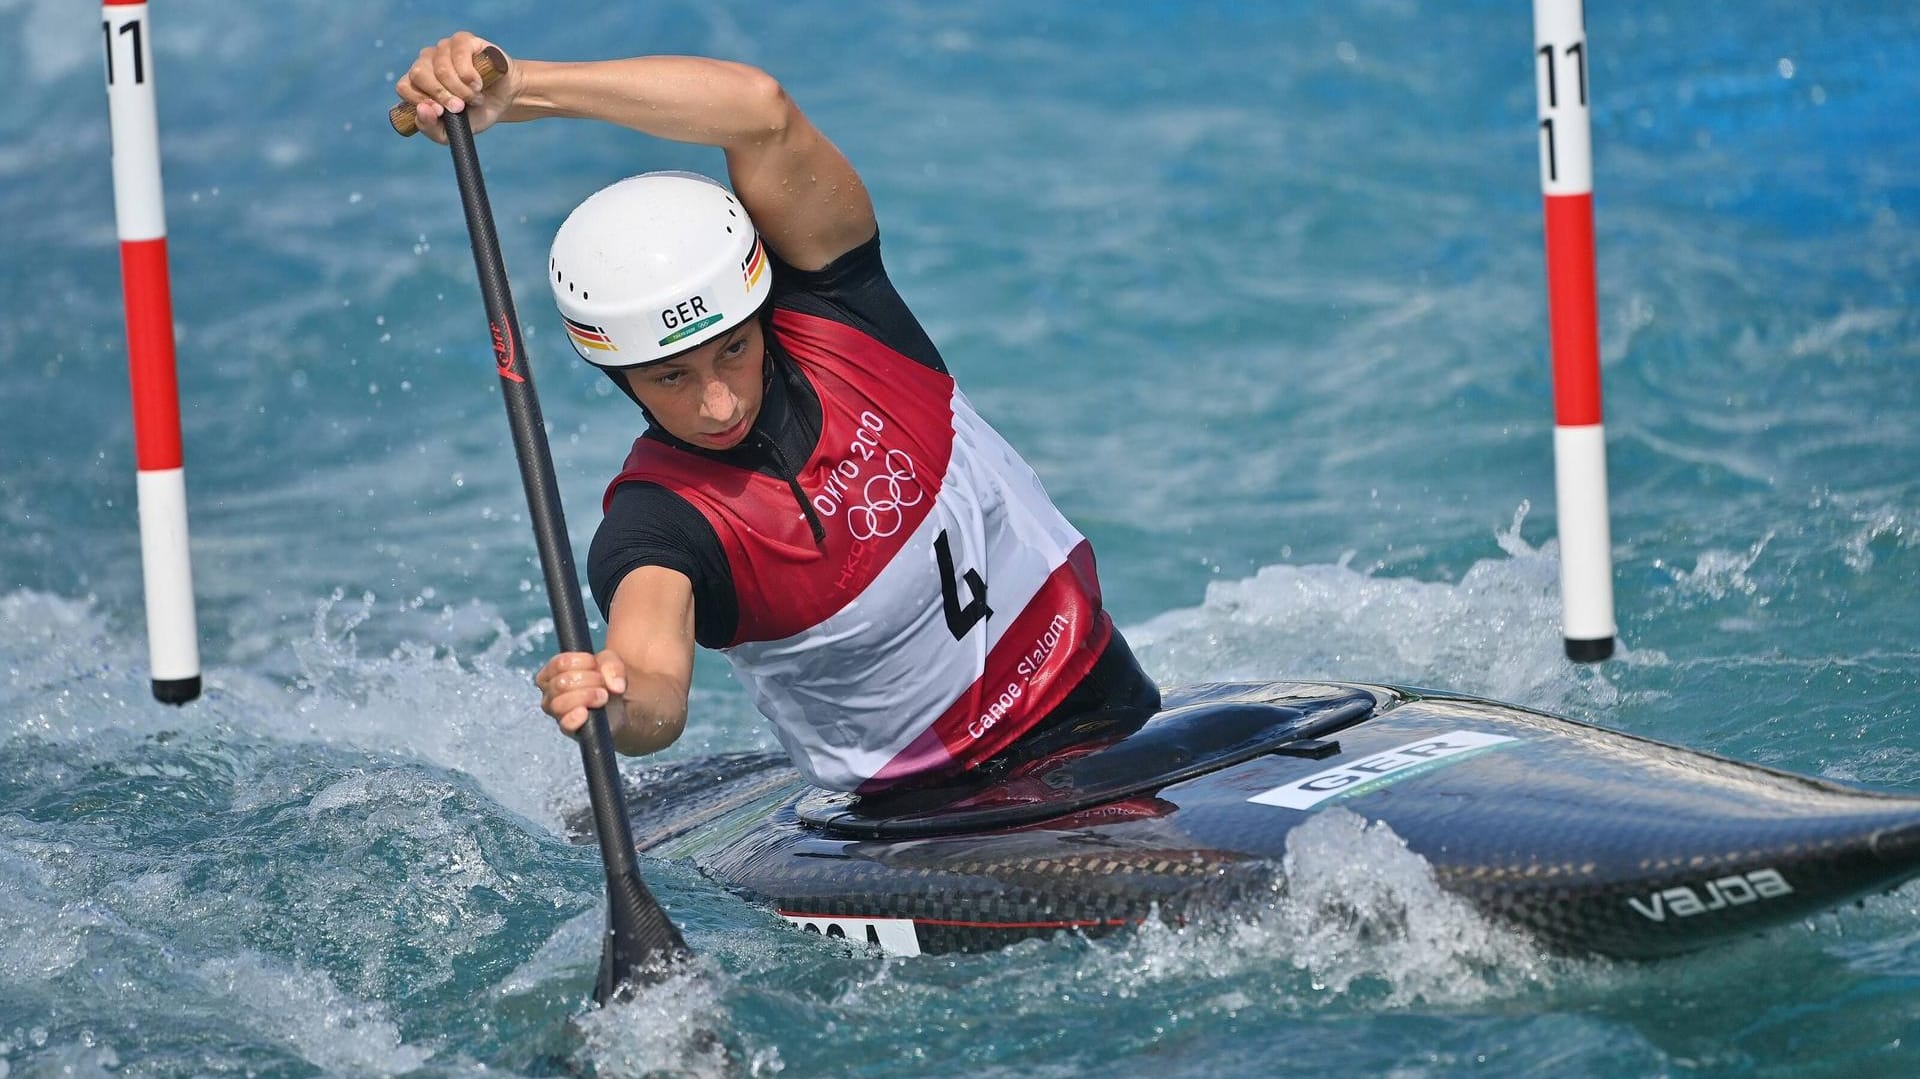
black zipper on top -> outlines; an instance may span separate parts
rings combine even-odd
[[[810,527],[815,544],[824,544],[826,537],[824,526],[798,482],[797,473],[790,465],[774,439],[756,428],[751,434],[772,459],[780,478],[784,479]]]

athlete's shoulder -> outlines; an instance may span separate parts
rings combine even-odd
[[[774,265],[773,297],[776,305],[786,296],[831,293],[868,286],[876,280],[887,283],[887,273],[881,253],[880,233],[876,230],[871,237],[835,258],[825,266],[815,270],[805,270],[787,262],[769,248],[769,253]]]
[[[877,231],[869,240],[846,252],[819,270],[802,270],[776,259],[772,300],[775,309],[815,316],[850,326],[912,360],[942,373],[946,371],[944,360],[890,279],[881,255],[881,238]]]
[[[609,613],[613,596],[626,575],[642,566],[658,566],[683,573],[693,584],[696,606],[696,639],[705,647],[721,647],[731,635],[737,615],[731,570],[718,535],[707,518],[684,497],[654,482],[638,480],[618,484],[607,499],[606,510],[589,546],[588,573],[590,589],[603,617]]]
[[[590,548],[596,552],[631,551],[638,548],[690,551],[704,544],[713,533],[706,520],[686,498],[663,484],[645,477],[633,477],[615,485],[608,493],[602,516]]]

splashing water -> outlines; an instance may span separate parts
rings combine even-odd
[[[1266,566],[1250,579],[1211,583],[1201,607],[1167,612],[1128,632],[1144,662],[1166,682],[1275,678],[1326,679],[1431,686],[1519,702],[1547,709],[1602,709],[1617,702],[1619,696],[1603,668],[1571,668],[1560,654],[1557,543],[1535,549],[1519,537],[1529,507],[1522,503],[1509,528],[1493,537],[1507,557],[1478,560],[1454,583],[1377,576],[1352,569],[1350,557],[1334,565]],[[1621,659],[1628,663],[1659,662],[1659,656],[1626,650]]]

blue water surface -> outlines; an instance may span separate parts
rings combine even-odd
[[[1561,658],[1531,26],[1525,5],[1479,2],[695,4],[156,4],[152,17],[206,697],[178,711],[149,700],[100,27],[92,9],[57,0],[0,0],[0,236],[0,1076],[634,1074],[1081,1075],[1910,1075],[1920,1068],[1920,891],[1909,888],[1695,957],[1641,966],[1553,957],[1453,904],[1391,836],[1327,832],[1298,851],[1294,892],[1246,925],[1034,942],[990,955],[886,961],[803,937],[674,861],[643,866],[701,958],[689,975],[582,1022],[604,912],[597,854],[564,839],[561,815],[585,802],[576,751],[538,713],[528,675],[554,647],[447,156],[386,129],[393,82],[422,44],[468,25],[522,57],[587,59],[656,51],[725,55],[771,70],[860,168],[876,199],[893,276],[978,407],[1019,447],[1097,549],[1110,607],[1158,678],[1322,677],[1455,687],[1808,774],[1920,791],[1920,617],[1920,8],[1898,1],[1594,4],[1589,13],[1600,297],[1621,655],[1585,669]],[[585,194],[636,170],[723,167],[716,152],[558,120],[489,131],[480,146],[579,549],[639,417],[567,349],[537,271],[558,221]],[[689,733],[669,757],[774,746],[722,663],[701,659]]]

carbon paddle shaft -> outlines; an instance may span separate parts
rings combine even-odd
[[[442,116],[450,144],[500,380],[560,648],[567,652],[594,652],[582,601],[541,413],[521,337],[468,119],[462,112]],[[689,953],[680,934],[638,875],[630,825],[619,783],[609,726],[602,709],[594,709],[579,739],[595,826],[608,881],[609,925],[595,999],[604,1004],[626,983],[655,981]]]

